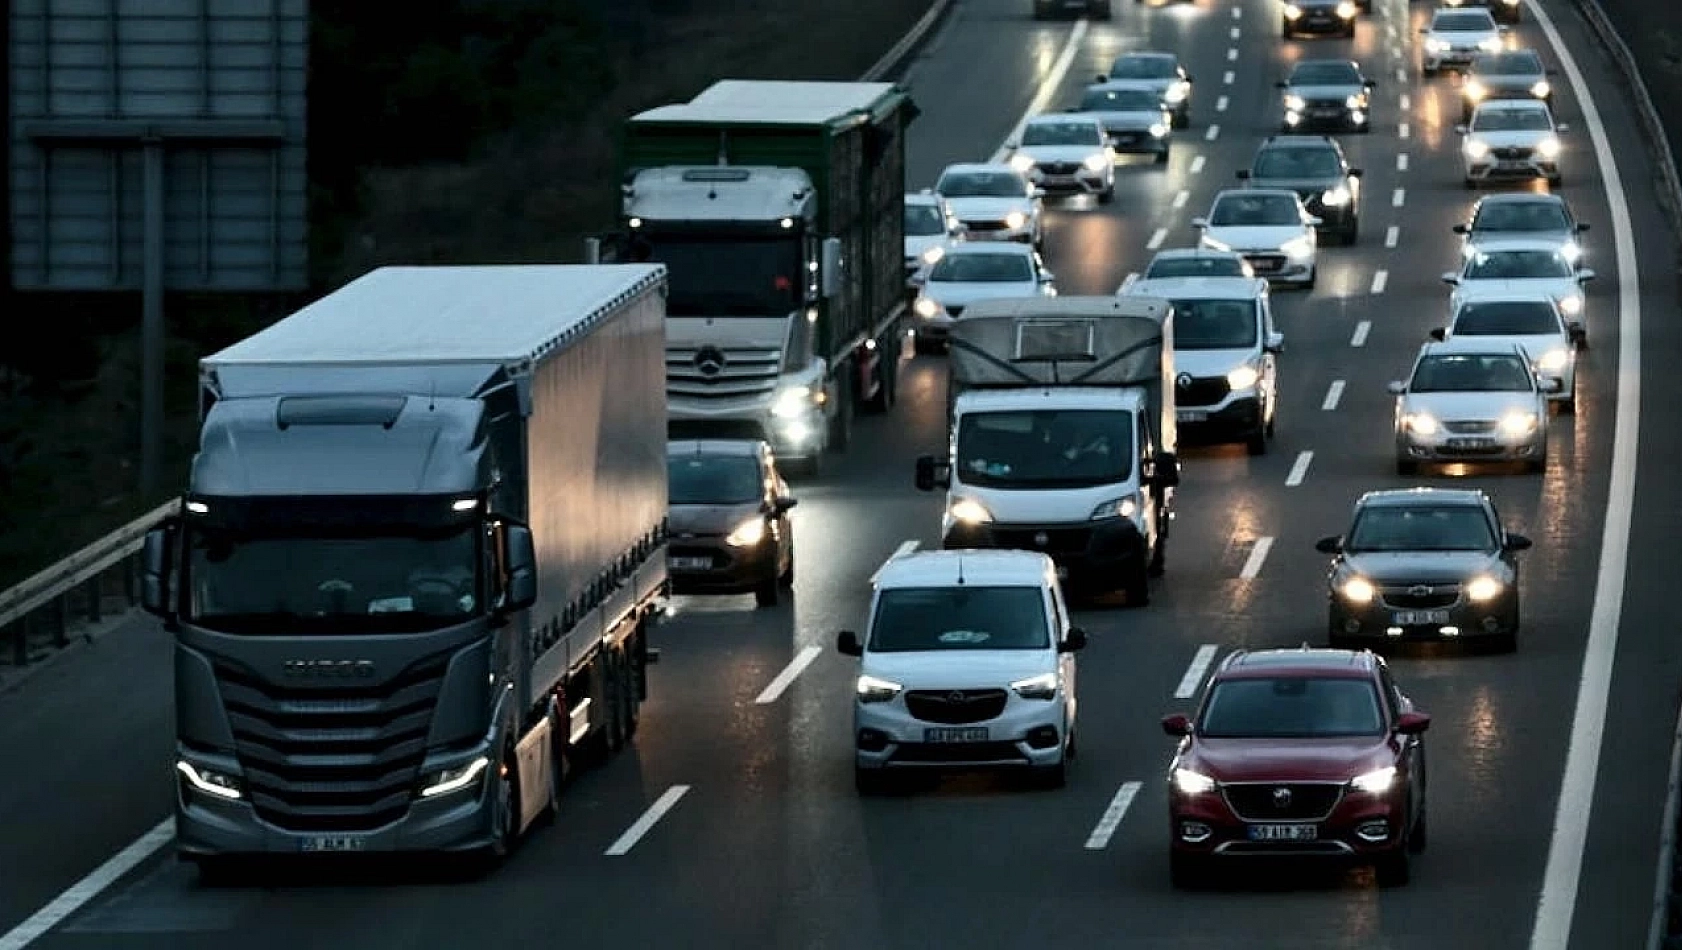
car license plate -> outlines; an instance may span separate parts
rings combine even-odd
[[[1326,118],[1336,117],[1342,114],[1342,110],[1334,107],[1321,107],[1310,110],[1310,114],[1315,117]]]
[[[989,741],[989,730],[985,727],[965,727],[963,728],[925,728],[924,733],[925,742],[932,743],[979,743]]]
[[[1457,449],[1485,449],[1494,447],[1496,443],[1494,439],[1488,438],[1470,437],[1466,438],[1451,438],[1447,440],[1447,447]]]
[[[1252,265],[1252,269],[1257,272],[1270,272],[1280,270],[1282,266],[1283,262],[1275,259],[1250,259],[1249,263]]]
[[[1448,610],[1422,610],[1418,611],[1398,611],[1393,613],[1392,620],[1393,624],[1401,626],[1442,625],[1448,623],[1449,615]]]
[[[1202,422],[1207,420],[1208,416],[1207,411],[1199,410],[1178,410],[1176,413],[1177,422],[1188,423]]]
[[[319,836],[301,838],[298,844],[302,852],[318,852],[337,853],[362,851],[365,846],[365,839],[357,836]]]
[[[1249,839],[1255,841],[1313,841],[1318,839],[1318,827],[1313,824],[1267,824],[1265,825],[1248,825],[1247,830]]]
[[[710,569],[712,565],[712,559],[708,557],[670,557],[669,566],[676,569],[701,570]]]

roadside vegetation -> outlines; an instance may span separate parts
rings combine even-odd
[[[153,498],[138,493],[138,300],[10,298],[5,304],[16,333],[0,357],[0,590],[103,535],[180,490],[196,440],[196,360],[375,266],[394,263],[570,262],[579,259],[583,238],[611,222],[617,193],[610,180],[618,120],[630,112],[689,97],[718,78],[856,79],[926,11],[929,0],[613,0],[416,0],[395,16],[376,3],[313,4],[310,92],[311,254],[316,291],[300,297],[267,299],[173,298],[169,301],[167,489]]]

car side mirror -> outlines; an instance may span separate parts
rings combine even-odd
[[[1351,168],[1346,172],[1349,177],[1358,179],[1364,177],[1364,169],[1358,168]]]
[[[1018,149],[1020,146],[1019,142],[1013,139],[1008,141],[1004,144],[1004,148],[1011,150]]]
[[[799,499],[789,496],[783,496],[775,499],[772,503],[772,512],[777,515],[785,514],[799,504]]]
[[[1532,548],[1533,544],[1532,540],[1526,536],[1509,532],[1506,536],[1503,546],[1506,551],[1513,552],[1523,551]]]
[[[1375,80],[1368,79],[1363,81],[1363,87],[1367,89],[1372,89],[1376,88],[1378,84]]]
[[[1186,737],[1192,734],[1192,725],[1189,717],[1184,714],[1177,713],[1164,716],[1161,721],[1161,727],[1168,736],[1178,738]]]
[[[1108,82],[1108,78],[1107,74],[1098,74],[1093,81],[1096,83],[1104,83]]]
[[[1576,223],[1575,230],[1580,233],[1590,231],[1590,225],[1587,223]]]
[[[1180,484],[1180,465],[1176,453],[1163,451],[1155,454],[1152,460],[1153,470],[1151,480],[1154,486],[1161,488],[1174,488]]]
[[[1045,188],[1038,186],[1034,186],[1030,192],[1030,196],[1035,199],[1042,199],[1047,196],[1048,192]]]
[[[1041,271],[1038,279],[1041,284],[1049,284],[1055,282],[1055,275],[1048,271]]]
[[[1194,84],[1195,82],[1194,76],[1188,73],[1185,76],[1183,81],[1189,84]]]
[[[1446,328],[1442,327],[1434,327],[1428,331],[1428,337],[1432,340],[1438,342],[1444,342],[1446,339]]]
[[[1392,381],[1387,384],[1387,389],[1390,394],[1400,396],[1406,394],[1406,383],[1402,381]]]
[[[1465,223],[1457,223],[1452,228],[1452,232],[1457,234],[1464,235],[1470,233],[1470,227]]]
[[[1318,552],[1326,554],[1339,554],[1342,550],[1342,540],[1341,536],[1328,536],[1320,539],[1315,543],[1315,548]]]
[[[1249,181],[1252,177],[1252,172],[1248,169],[1240,169],[1235,172],[1235,179],[1243,181]]]
[[[836,648],[838,652],[845,655],[857,657],[862,656],[863,648],[857,634],[853,631],[844,630],[837,633]]]
[[[503,560],[507,568],[506,588],[498,604],[499,612],[513,612],[527,609],[535,604],[537,597],[535,545],[531,529],[524,525],[505,521],[503,533]]]
[[[1264,347],[1265,351],[1277,354],[1283,351],[1285,342],[1283,333],[1278,331],[1271,331],[1267,335]]]
[[[1304,223],[1311,227],[1315,227],[1317,228],[1323,225],[1324,221],[1321,217],[1310,215],[1305,217]]]
[[[1460,278],[1455,272],[1444,272],[1441,276],[1441,280],[1445,283],[1453,285],[1458,285]]]
[[[1466,135],[1469,130],[1469,126],[1465,124],[1457,124],[1453,127],[1455,132],[1460,135]]]
[[[172,518],[147,531],[142,544],[141,589],[141,602],[144,610],[164,621],[166,626],[173,626],[176,618],[169,601],[171,567],[174,561],[175,542],[179,534],[179,524]]]
[[[1190,224],[1194,229],[1202,230],[1208,228],[1208,222],[1206,218],[1201,217],[1198,217],[1191,219]]]
[[[1277,81],[1274,83],[1274,87],[1280,89],[1284,89],[1289,88],[1289,84],[1284,81]]]
[[[1543,377],[1538,380],[1538,388],[1541,393],[1553,394],[1561,392],[1564,386],[1561,379],[1554,377]]]
[[[950,486],[951,467],[949,462],[945,462],[933,456],[925,455],[916,459],[915,484],[920,491],[933,491],[939,488],[944,489]]]
[[[1568,327],[1568,335],[1574,347],[1583,348],[1586,341],[1586,329],[1580,325],[1572,325]],[[1562,382],[1560,387],[1563,388]]]
[[[1059,652],[1068,653],[1078,652],[1086,648],[1088,641],[1087,635],[1083,628],[1071,626],[1065,635],[1058,648]]]
[[[1431,716],[1425,713],[1409,711],[1400,715],[1396,723],[1395,730],[1398,734],[1407,735],[1418,735],[1427,731],[1431,723]]]
[[[1577,271],[1577,281],[1585,283],[1596,279],[1597,273],[1592,269],[1584,268]]]

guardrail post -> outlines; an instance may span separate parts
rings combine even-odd
[[[86,601],[86,615],[89,623],[96,624],[101,621],[102,603],[102,574],[98,574],[90,578],[85,587]]]
[[[52,638],[55,647],[62,647],[68,644],[68,591],[54,598],[50,609]]]
[[[27,619],[22,619],[6,628],[13,635],[13,664],[20,668],[28,664]]]
[[[139,571],[139,559],[133,556],[124,558],[120,567],[123,589],[126,606],[132,608],[137,602],[137,583]]]

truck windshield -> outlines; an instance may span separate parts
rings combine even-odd
[[[666,306],[668,316],[754,317],[785,316],[799,307],[803,300],[801,281],[801,243],[792,236],[764,238],[755,237],[660,234],[649,235],[648,260],[667,264],[670,291]]]
[[[1173,300],[1174,312],[1173,345],[1178,350],[1239,349],[1253,347],[1256,342],[1259,322],[1254,299],[1221,300],[1217,299]]]
[[[1014,489],[1072,488],[1121,483],[1131,478],[1134,454],[1133,415],[1125,410],[1062,410],[982,411],[965,414],[960,420],[957,450],[957,468],[961,481],[975,486]]]

